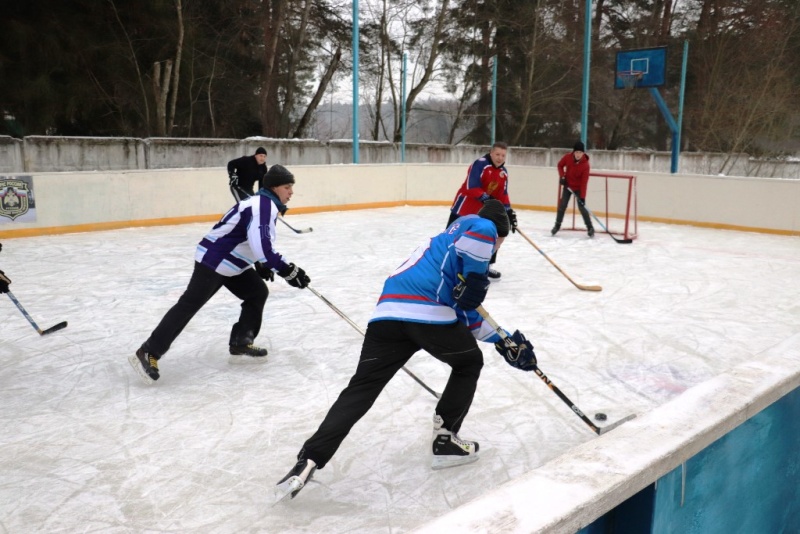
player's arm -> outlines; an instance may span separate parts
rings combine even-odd
[[[473,164],[468,171],[466,195],[482,202],[491,198],[484,188],[483,179],[483,172],[489,163],[478,160]]]

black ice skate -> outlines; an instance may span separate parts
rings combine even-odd
[[[501,273],[491,268],[489,268],[488,273],[487,272],[489,278],[494,279],[500,279],[501,277]]]
[[[589,226],[587,230],[587,233],[590,238],[594,237],[595,231],[593,227],[591,226]]]
[[[246,345],[230,345],[229,348],[230,355],[229,359],[229,363],[263,363],[267,361],[267,349],[256,346],[252,344]]]
[[[559,231],[561,226],[560,223],[556,223],[552,229],[551,231],[551,235],[554,236],[555,236],[558,231]]]
[[[279,481],[274,490],[276,503],[281,501],[290,496],[293,499],[313,476],[317,468],[316,463],[312,460],[307,460],[303,459],[298,461],[296,464],[284,478]]]
[[[144,349],[139,348],[134,355],[130,356],[128,359],[131,365],[145,384],[152,385],[159,378],[158,357],[145,351]]]
[[[438,415],[434,415],[434,435],[432,449],[433,453],[432,468],[435,470],[462,465],[474,462],[479,459],[479,444],[474,441],[462,440],[457,434],[446,429],[442,425],[442,418]]]

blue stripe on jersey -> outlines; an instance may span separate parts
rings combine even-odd
[[[398,320],[436,324],[447,324],[460,320],[468,325],[480,319],[476,311],[468,314],[456,306],[451,293],[458,282],[458,274],[466,275],[471,272],[487,273],[497,236],[496,229],[493,223],[476,215],[468,215],[458,219],[446,230],[419,247],[386,281],[371,321],[384,320]],[[474,333],[480,333],[478,328]]]

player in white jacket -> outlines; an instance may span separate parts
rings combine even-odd
[[[268,290],[264,280],[273,280],[275,271],[294,287],[305,288],[311,282],[304,270],[287,261],[274,248],[276,233],[275,227],[278,214],[286,211],[286,204],[291,198],[295,181],[293,174],[281,165],[273,165],[264,177],[264,187],[255,194],[232,207],[200,242],[197,247],[194,270],[186,290],[175,305],[169,310],[149,337],[128,360],[145,383],[151,384],[159,378],[158,362],[193,317],[220,288],[224,287],[242,301],[240,318],[232,327],[229,344],[232,361],[266,361],[267,350],[253,345],[261,326],[263,309],[268,296]]]

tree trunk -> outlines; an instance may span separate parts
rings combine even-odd
[[[266,12],[262,19],[262,26],[264,43],[264,50],[263,54],[264,62],[260,91],[260,118],[263,135],[276,136],[278,119],[277,111],[272,104],[271,100],[274,88],[272,82],[280,33],[285,17],[286,0],[275,0],[269,3],[273,8],[266,7]]]
[[[318,106],[324,95],[328,85],[333,77],[340,64],[342,51],[340,44],[335,52],[324,74],[321,79],[317,89],[312,99],[298,124],[292,137],[295,138],[301,138],[305,136],[305,132]]]
[[[154,97],[156,104],[156,124],[158,136],[167,136],[166,114],[167,108],[167,101],[172,71],[172,60],[166,60],[162,79],[161,62],[153,62],[153,87]]]
[[[182,0],[175,0],[177,14],[178,30],[178,37],[175,62],[172,83],[169,116],[166,133],[171,136],[175,120],[178,92],[180,77],[180,69],[182,57],[184,34],[184,27],[182,7]]]

